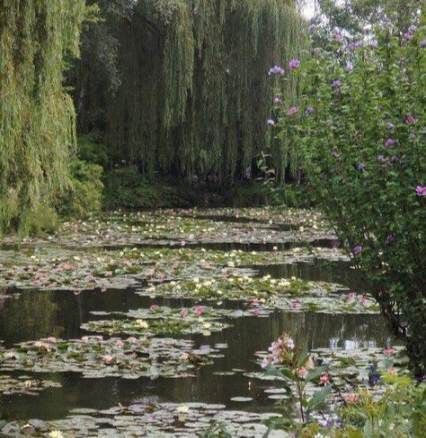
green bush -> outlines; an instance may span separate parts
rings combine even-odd
[[[92,164],[81,160],[74,160],[71,164],[71,182],[70,187],[65,196],[61,198],[60,206],[57,208],[61,213],[68,216],[85,217],[90,213],[97,212],[102,208],[103,190],[103,186],[102,179],[103,171],[102,167],[96,164]]]
[[[340,38],[334,43],[336,51],[332,53],[314,48],[312,57],[300,67],[294,62],[292,74],[299,75],[302,81],[300,101],[281,104],[276,113],[278,121],[272,128],[283,141],[292,143],[304,155],[305,167],[313,193],[325,214],[334,225],[339,236],[353,256],[356,265],[368,273],[383,314],[390,323],[395,333],[406,341],[408,353],[420,376],[425,373],[426,351],[425,261],[426,257],[426,130],[425,123],[426,101],[426,40],[425,15],[419,28],[412,26],[403,35],[391,28],[377,35],[377,41],[345,45]]]
[[[105,209],[112,209],[122,208],[133,209],[160,208],[186,207],[190,207],[194,201],[192,192],[186,187],[177,186],[173,187],[162,183],[155,183],[146,181],[135,166],[129,167],[117,168],[107,174],[105,180]]]

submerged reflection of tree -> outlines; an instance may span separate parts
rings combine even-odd
[[[62,329],[56,325],[56,318],[58,307],[53,301],[49,294],[42,294],[35,292],[24,292],[16,299],[9,299],[5,301],[0,300],[0,337],[11,342],[21,339],[36,339],[41,337],[54,336],[60,336]]]

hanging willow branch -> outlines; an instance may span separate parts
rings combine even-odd
[[[107,139],[113,159],[120,160],[124,159],[138,164],[143,173],[150,177],[156,172],[183,177],[212,176],[218,181],[231,182],[241,177],[256,155],[266,148],[266,121],[270,114],[274,84],[267,74],[272,64],[285,62],[301,52],[306,43],[305,24],[292,0],[141,0],[136,4],[132,22],[123,24],[117,35],[121,44],[119,66],[123,82],[115,97],[107,106]],[[284,178],[288,162],[293,160],[292,151],[275,144],[271,150],[280,180]],[[292,99],[296,92],[296,84],[290,81],[282,93],[285,99]],[[146,22],[153,23],[158,32],[153,32],[153,26],[147,26]],[[292,163],[291,169],[297,169],[297,163]]]
[[[41,205],[49,207],[68,184],[68,172],[69,158],[75,143],[75,117],[72,100],[63,90],[64,55],[69,54],[78,55],[79,30],[85,15],[85,5],[83,0],[0,0],[0,232],[14,226],[22,229],[26,227],[28,217]]]

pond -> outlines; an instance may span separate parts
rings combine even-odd
[[[115,436],[132,432],[136,436],[193,436],[222,423],[236,436],[261,436],[265,431],[263,420],[282,409],[278,403],[285,399],[278,384],[262,374],[259,359],[272,341],[285,331],[306,351],[339,352],[351,357],[357,352],[364,367],[368,365],[365,356],[379,358],[381,351],[394,342],[368,293],[365,281],[352,267],[350,259],[339,249],[336,238],[316,213],[292,210],[287,213],[274,209],[216,210],[116,213],[84,222],[66,223],[56,235],[43,239],[29,239],[21,244],[5,238],[0,254],[1,285],[4,289],[0,300],[0,428],[7,437],[21,433],[45,435],[61,430],[65,436]],[[161,239],[161,245],[152,245],[153,239]]]

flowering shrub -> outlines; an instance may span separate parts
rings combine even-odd
[[[424,374],[426,357],[425,329],[426,325],[425,286],[426,235],[426,128],[425,124],[426,94],[426,29],[424,25],[401,32],[388,30],[376,35],[377,39],[372,41],[371,34],[362,44],[355,42],[346,43],[344,38],[333,41],[335,53],[314,48],[312,57],[299,65],[293,61],[287,75],[298,75],[301,80],[300,98],[298,102],[283,102],[276,118],[277,129],[283,142],[290,144],[303,155],[305,169],[311,190],[342,241],[352,253],[356,266],[368,272],[373,292],[394,332],[406,341],[408,352],[418,374]]]

